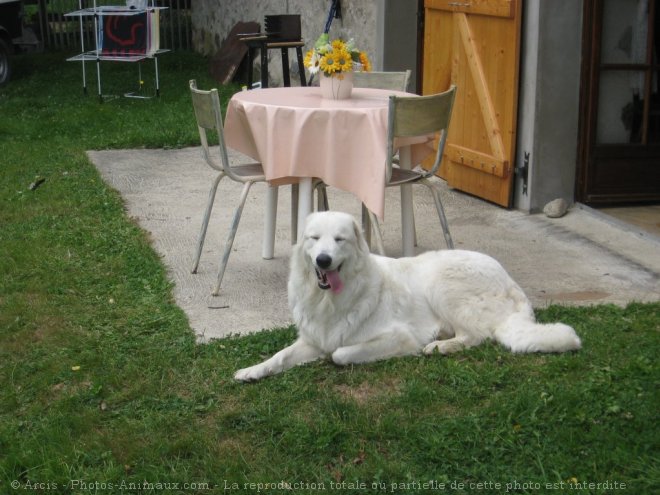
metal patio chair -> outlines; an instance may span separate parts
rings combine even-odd
[[[218,186],[221,180],[226,176],[236,182],[244,184],[238,205],[235,209],[231,225],[220,264],[217,282],[212,294],[218,295],[240,220],[242,212],[250,187],[256,182],[267,182],[261,163],[232,164],[229,159],[223,133],[222,117],[219,97],[217,89],[206,91],[198,89],[195,80],[191,80],[189,84],[204,157],[208,165],[220,173],[214,180],[210,190],[201,228],[199,235],[192,273],[197,271]],[[219,161],[212,154],[208,140],[209,133],[217,133]]]
[[[393,90],[408,92],[409,88],[411,73],[410,69],[405,71],[382,71],[360,72],[355,72],[353,76],[354,87],[371,88]]]
[[[427,187],[432,194],[436,207],[446,243],[448,248],[453,249],[453,241],[450,234],[447,221],[438,190],[429,179],[436,174],[440,166],[446,141],[456,91],[456,87],[452,85],[447,91],[435,95],[406,97],[390,96],[389,103],[386,175],[385,180],[385,187],[397,187],[408,184],[421,184]],[[395,154],[394,142],[396,138],[408,138],[418,136],[425,136],[434,133],[441,133],[434,162],[429,170],[418,169],[408,170],[393,166]],[[376,215],[369,211],[370,220],[374,228],[377,247],[380,254],[384,254],[382,235]]]

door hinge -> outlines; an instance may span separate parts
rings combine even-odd
[[[514,172],[521,180],[522,178],[523,187],[522,191],[523,195],[527,195],[528,185],[529,163],[530,153],[525,151],[524,156],[523,167],[515,167]]]

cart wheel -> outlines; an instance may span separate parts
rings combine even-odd
[[[12,50],[9,44],[4,40],[0,38],[0,86],[4,84],[9,81],[11,74],[11,68]]]

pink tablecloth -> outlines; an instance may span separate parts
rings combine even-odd
[[[345,100],[329,100],[321,98],[319,87],[292,87],[287,88],[272,88],[240,92],[234,95],[228,105],[224,130],[227,145],[261,162],[268,180],[275,184],[293,182],[302,177],[320,178],[328,185],[353,193],[372,211],[382,218],[384,209],[384,183],[388,111],[388,96],[392,94],[411,96],[407,93],[374,89],[354,88],[352,98]],[[432,152],[429,140],[412,145],[412,165],[417,164]]]

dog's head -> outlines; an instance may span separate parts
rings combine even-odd
[[[307,216],[303,237],[296,248],[299,256],[304,258],[302,269],[315,272],[318,282],[318,287],[323,290],[330,290],[336,294],[340,293],[344,286],[344,275],[353,271],[369,251],[360,227],[351,215],[339,212],[318,212]]]

